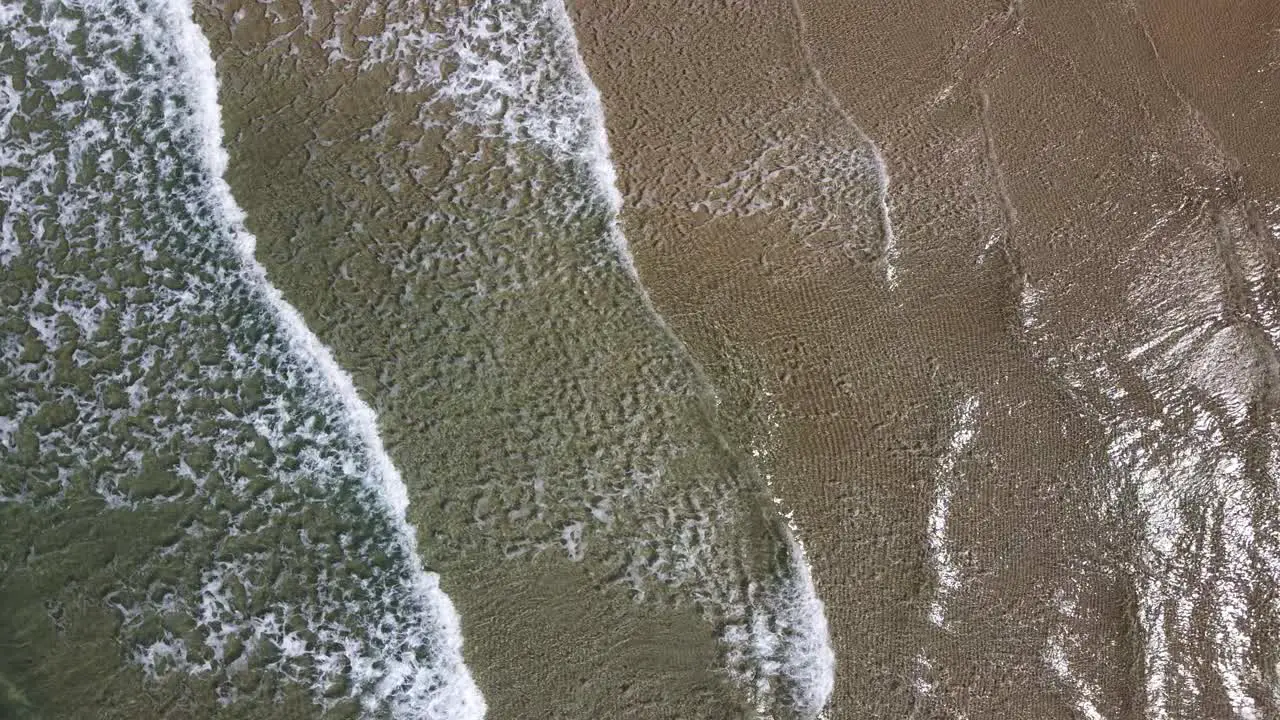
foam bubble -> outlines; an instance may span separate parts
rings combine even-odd
[[[757,648],[762,654],[774,648],[778,663],[778,671],[786,686],[790,707],[802,717],[816,718],[826,707],[834,688],[835,670],[835,657],[823,603],[818,597],[803,545],[796,536],[794,525],[786,539],[789,547],[790,569],[774,594],[771,603],[775,618],[773,636]],[[759,633],[758,638],[768,637],[765,633]]]

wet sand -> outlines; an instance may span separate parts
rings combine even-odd
[[[838,668],[832,717],[919,717],[964,713],[970,717],[1225,717],[1232,712],[1274,712],[1274,630],[1267,618],[1273,575],[1232,571],[1245,549],[1163,554],[1154,538],[1166,530],[1180,539],[1223,532],[1224,495],[1203,496],[1167,465],[1147,464],[1153,486],[1116,458],[1120,429],[1162,427],[1139,432],[1152,455],[1206,446],[1191,428],[1198,411],[1227,427],[1223,406],[1182,394],[1186,378],[1150,379],[1174,366],[1244,363],[1248,368],[1224,380],[1227,394],[1243,391],[1252,425],[1223,431],[1250,456],[1268,445],[1274,341],[1263,330],[1274,269],[1276,146],[1276,13],[1265,5],[1119,4],[761,2],[748,6],[660,1],[577,5],[575,19],[584,56],[604,99],[625,205],[624,220],[644,285],[721,387],[747,394],[758,383],[773,393],[779,416],[770,469],[781,497],[794,509],[832,625]],[[1217,354],[1206,345],[1151,360],[1139,343],[1194,321],[1255,337],[1255,344]],[[1221,282],[1215,248],[1238,242],[1259,271]],[[875,209],[875,154],[873,141],[887,169],[890,234]],[[1192,319],[1170,298],[1214,308],[1223,294],[1240,296],[1236,318],[1213,308]],[[1246,595],[1247,623],[1215,615],[1214,603]],[[1275,492],[1254,489],[1249,512],[1265,527]],[[837,163],[852,154],[869,168],[859,190]],[[1182,508],[1172,531],[1151,518],[1165,501]],[[1171,628],[1177,602],[1194,607],[1196,620]],[[1246,652],[1220,639],[1244,626]],[[1246,472],[1256,489],[1269,472],[1259,463]],[[827,155],[806,155],[795,147],[831,148]],[[1108,373],[1125,376],[1119,393]]]
[[[618,5],[577,3],[573,9],[581,51],[604,100],[630,246],[649,296],[711,377],[735,439],[760,446],[776,492],[794,511],[831,624],[839,664],[831,717],[1220,717],[1275,713],[1275,578],[1265,568],[1275,523],[1267,453],[1276,382],[1271,307],[1278,177],[1275,12],[1265,5],[917,3],[758,2],[747,5],[651,0]],[[423,379],[405,363],[386,373],[369,347],[392,346],[410,360],[394,305],[329,280],[337,274],[370,285],[388,281],[373,258],[313,239],[346,211],[341,190],[351,179],[342,139],[371,124],[389,78],[306,75],[306,64],[270,43],[293,26],[250,22],[238,38],[226,31],[235,6],[201,12],[222,73],[233,185],[275,279],[395,428],[387,444],[410,474],[434,460],[415,443],[414,406],[393,389]],[[691,613],[643,609],[573,564],[552,559],[516,571],[498,560],[450,564],[448,548],[429,558],[463,617],[467,657],[496,717],[737,717],[746,714],[715,671],[715,641]],[[1246,467],[1207,490],[1175,468],[1179,451],[1209,446],[1196,468]],[[1253,519],[1252,571],[1241,573],[1223,518],[1244,512]],[[393,212],[365,219],[393,231],[403,219]],[[425,528],[436,496],[414,497]],[[1173,525],[1157,523],[1163,505],[1177,506]],[[1124,433],[1136,433],[1146,454],[1133,453]],[[1218,610],[1240,600],[1242,621]],[[1245,624],[1244,652],[1229,638]]]

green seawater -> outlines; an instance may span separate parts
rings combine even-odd
[[[462,660],[473,663],[501,709],[543,670],[517,664],[504,640],[520,623],[582,639],[601,677],[642,678],[615,638],[642,637],[638,617],[679,617],[716,658],[687,660],[692,673],[715,674],[723,716],[813,717],[824,700],[825,625],[800,555],[746,450],[764,412],[757,406],[727,408],[649,304],[629,263],[595,93],[579,64],[562,4],[524,1],[501,3],[379,3],[196,9],[221,62],[223,117],[234,156],[228,176],[246,221],[222,185],[212,67],[181,2],[0,5],[2,126],[0,264],[0,648],[7,707],[38,717],[477,717],[483,705]],[[424,563],[459,601],[471,654],[461,655],[454,612]],[[564,597],[523,595],[547,576],[565,578]],[[302,317],[285,308],[254,262],[248,225],[270,278]],[[645,662],[683,668],[681,653],[654,649]],[[301,320],[320,337],[355,383],[334,367]],[[561,669],[567,697],[579,671]]]
[[[207,717],[419,716],[430,703],[457,695],[450,717],[478,717],[479,701],[461,665],[433,577],[422,574],[391,498],[398,481],[301,327],[283,312],[243,250],[247,237],[219,185],[207,124],[210,78],[200,75],[198,33],[179,3],[6,3],[0,11],[0,88],[4,88],[0,196],[4,233],[0,253],[0,602],[0,660],[6,712],[45,718],[186,716]]]

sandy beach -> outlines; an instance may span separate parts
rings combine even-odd
[[[1275,582],[1264,575],[1241,580],[1223,547],[1178,560],[1151,550],[1143,535],[1166,530],[1151,519],[1143,492],[1166,493],[1175,504],[1195,496],[1172,471],[1137,489],[1117,462],[1116,426],[1165,419],[1165,434],[1191,433],[1177,383],[1190,382],[1216,398],[1236,393],[1257,426],[1227,431],[1249,454],[1259,451],[1272,399],[1274,341],[1246,328],[1243,369],[1215,379],[1152,379],[1146,373],[1183,367],[1182,359],[1155,360],[1135,346],[1162,331],[1180,334],[1193,319],[1221,328],[1256,327],[1273,291],[1276,145],[1268,129],[1276,111],[1274,9],[1238,6],[999,3],[847,3],[795,1],[739,5],[639,2],[618,6],[577,4],[575,17],[584,55],[604,99],[626,207],[623,216],[645,287],[724,388],[767,387],[777,404],[773,481],[797,518],[831,622],[838,667],[832,717],[920,717],[961,713],[971,717],[1224,717],[1231,712],[1274,712],[1271,626],[1258,593]],[[1241,656],[1203,634],[1214,623],[1213,592],[1175,590],[1150,577],[1190,571],[1245,593],[1252,638]],[[1189,537],[1219,522],[1222,500],[1202,497],[1203,507],[1184,507],[1172,534]],[[1222,282],[1217,231],[1255,264],[1253,274]],[[1163,610],[1179,600],[1197,608],[1197,621],[1177,625]],[[1233,364],[1210,343],[1187,352],[1203,363]],[[875,194],[884,181],[892,234],[878,216]],[[1225,292],[1244,306],[1224,320],[1218,301]],[[1189,311],[1153,301],[1163,291],[1185,299]],[[1267,502],[1254,499],[1258,523],[1275,522]],[[1162,675],[1182,662],[1186,680]],[[755,379],[734,374],[743,366],[760,369]],[[888,177],[876,178],[877,153]]]
[[[738,466],[751,449],[757,465],[725,474],[745,517],[763,517],[757,473],[793,515],[827,613],[838,667],[829,717],[1263,717],[1277,712],[1276,578],[1267,565],[1278,542],[1272,453],[1277,396],[1275,241],[1280,205],[1277,11],[1264,3],[927,3],[770,0],[748,4],[643,0],[622,4],[571,3],[580,52],[602,97],[623,206],[621,223],[647,296],[709,377],[714,403],[688,380],[659,420],[713,432],[689,468]],[[519,409],[494,387],[528,387],[529,397],[598,397],[623,408],[628,390],[600,379],[615,369],[691,374],[645,312],[610,303],[637,293],[621,276],[593,275],[581,302],[609,332],[588,354],[603,361],[565,386],[541,388],[534,373],[488,362],[474,324],[525,316],[505,305],[499,315],[450,316],[466,273],[405,281],[394,262],[413,257],[414,208],[434,202],[451,162],[439,156],[448,130],[411,124],[424,94],[390,92],[395,76],[342,70],[326,40],[337,20],[236,2],[201,4],[197,14],[217,56],[233,187],[259,240],[259,258],[382,416],[389,450],[405,471],[426,559],[462,615],[466,657],[495,718],[738,718],[753,714],[721,672],[715,630],[685,604],[641,602],[605,578],[625,561],[572,562],[553,552],[511,564],[501,487],[437,488],[430,479],[463,467],[477,478],[544,451],[534,438],[503,436],[505,460],[470,450],[502,427],[482,419],[433,424],[424,417],[463,417],[432,384],[442,371],[479,379],[481,409],[503,418]],[[452,328],[454,364],[441,371],[433,333]],[[764,519],[742,533],[767,548],[778,532]],[[537,346],[509,319],[507,349]],[[598,457],[614,441],[555,449]],[[374,15],[339,29],[354,36],[384,20]]]

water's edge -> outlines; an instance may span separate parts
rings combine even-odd
[[[414,590],[435,615],[425,619],[435,625],[445,656],[437,660],[447,668],[451,686],[440,693],[445,699],[446,717],[477,718],[485,715],[485,702],[462,658],[461,621],[447,595],[441,590],[438,575],[424,569],[417,548],[417,531],[407,518],[409,499],[405,484],[383,445],[374,411],[359,395],[349,374],[339,367],[330,351],[308,327],[300,314],[270,282],[265,268],[255,257],[256,238],[244,227],[245,213],[240,209],[224,176],[228,165],[218,101],[218,80],[210,44],[194,20],[191,0],[171,0],[164,6],[170,25],[176,32],[176,40],[191,63],[187,69],[189,84],[206,143],[202,157],[213,183],[212,192],[220,202],[225,219],[235,227],[238,253],[248,274],[259,281],[263,300],[275,313],[295,352],[315,363],[340,400],[370,457],[374,460],[381,486],[376,489],[410,561]]]
[[[790,565],[764,603],[781,630],[765,628],[764,623],[753,632],[757,663],[774,666],[763,671],[762,675],[779,675],[785,685],[792,711],[805,718],[819,717],[829,702],[835,683],[835,657],[823,603],[819,597],[797,523],[791,512],[778,517]],[[695,356],[655,305],[637,270],[622,229],[623,197],[617,186],[617,173],[614,167],[609,146],[605,109],[598,89],[593,82],[578,45],[575,28],[565,0],[549,0],[553,6],[588,100],[591,144],[586,148],[584,162],[592,169],[600,194],[607,200],[613,220],[609,232],[622,262],[632,278],[646,308],[696,374],[704,389],[714,397],[717,391],[715,385]],[[772,694],[765,678],[757,690],[757,711],[766,717]],[[776,505],[783,506],[786,502],[775,495],[766,478],[768,494]],[[892,281],[892,264],[887,271]],[[886,219],[886,233],[892,234]]]

